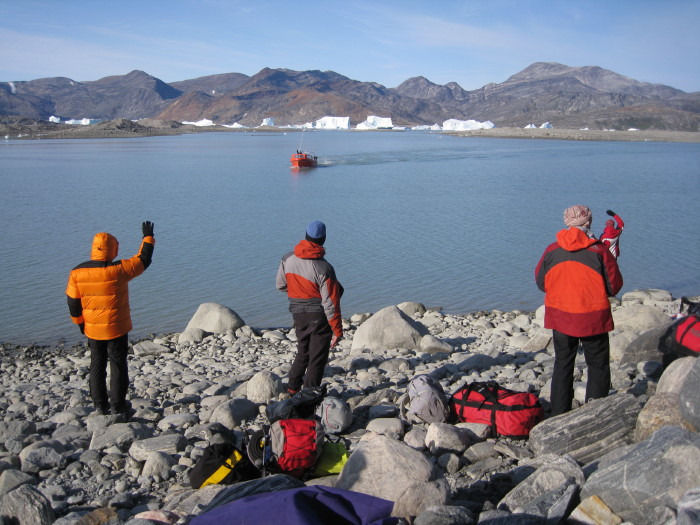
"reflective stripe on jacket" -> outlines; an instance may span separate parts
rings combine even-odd
[[[310,241],[302,240],[295,248],[293,252],[287,253],[281,260],[276,279],[276,285],[279,290],[287,292],[290,304],[289,310],[293,313],[312,312],[324,312],[335,335],[341,338],[342,334],[342,322],[340,304],[343,288],[337,280],[333,266],[324,259],[325,251],[323,247]]]
[[[614,327],[610,304],[608,297],[616,295],[623,285],[623,280],[615,259],[604,245],[577,228],[573,227],[558,232],[557,241],[546,248],[535,270],[535,278],[539,289],[545,292],[545,328],[553,329],[573,337],[586,337],[611,331]]]
[[[127,334],[132,328],[129,303],[128,282],[142,273],[150,265],[155,241],[151,236],[144,237],[137,255],[125,260],[113,260],[118,251],[118,242],[111,234],[99,233],[94,237],[91,259],[77,266],[70,272],[66,292],[70,314],[73,322],[78,325],[83,324],[86,337],[97,340],[110,340]]]

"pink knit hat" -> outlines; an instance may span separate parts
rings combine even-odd
[[[592,213],[590,209],[583,205],[575,205],[568,208],[564,211],[563,218],[564,222],[567,227],[586,226],[590,226],[592,219]]]

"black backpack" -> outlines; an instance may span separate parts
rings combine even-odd
[[[197,461],[190,472],[190,483],[193,488],[201,488],[213,484],[219,484],[226,485],[259,478],[262,474],[253,464],[246,453],[241,451],[232,443],[227,442],[209,445]]]

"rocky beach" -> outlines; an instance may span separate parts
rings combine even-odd
[[[543,328],[543,307],[535,311],[485,311],[450,316],[410,301],[371,313],[357,313],[343,320],[345,337],[332,352],[323,378],[330,392],[352,407],[353,423],[343,434],[351,455],[340,474],[303,481],[281,474],[227,486],[213,485],[194,490],[189,484],[189,472],[208,444],[232,437],[239,438],[267,423],[265,408],[283,397],[287,374],[295,354],[294,330],[250,328],[230,307],[205,302],[182,332],[132,342],[129,356],[131,416],[127,422],[121,415],[95,415],[88,391],[89,352],[86,346],[54,347],[3,345],[0,350],[0,524],[114,525],[185,524],[205,513],[246,496],[317,484],[370,495],[394,502],[393,515],[415,525],[580,523],[585,524],[698,524],[700,502],[700,359],[680,358],[663,371],[659,344],[681,304],[664,290],[636,290],[611,300],[616,329],[610,334],[612,387],[609,397],[584,404],[586,369],[582,353],[576,360],[574,410],[554,418],[548,415],[553,356],[551,332]],[[495,380],[503,387],[538,395],[547,415],[523,441],[492,436],[490,426],[470,423],[411,424],[400,417],[401,398],[411,378],[424,373],[439,381],[448,396],[466,383]]]

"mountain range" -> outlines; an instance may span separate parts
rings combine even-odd
[[[641,82],[596,66],[570,67],[562,64],[537,62],[500,83],[493,83],[469,92],[453,82],[440,86],[423,77],[410,78],[393,89],[376,83],[356,81],[332,71],[298,71],[266,68],[251,77],[240,73],[228,73],[166,83],[142,71],[81,82],[62,77],[0,83],[0,115],[47,119],[52,116],[64,119],[133,119],[150,118],[180,121],[211,120],[215,123],[259,126],[264,118],[273,118],[277,126],[306,124],[326,116],[349,116],[352,127],[370,116],[391,117],[395,126],[433,125],[449,119],[491,121],[498,127],[536,125],[547,122],[558,128],[623,129],[631,128],[688,131],[700,131],[700,92],[687,93],[666,85]]]

